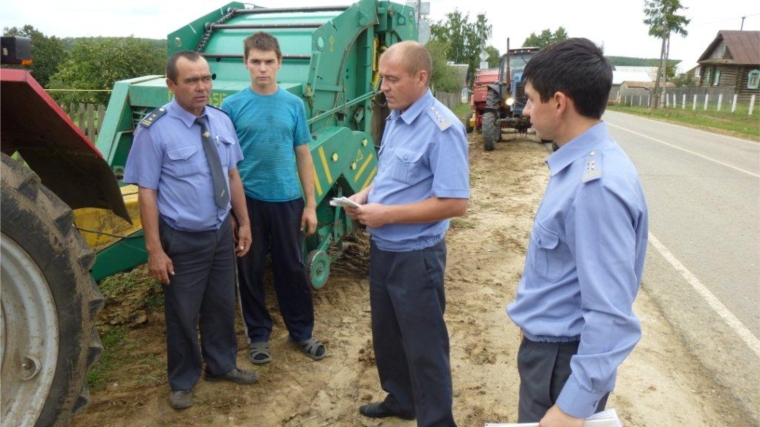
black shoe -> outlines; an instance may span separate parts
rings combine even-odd
[[[171,391],[169,399],[170,405],[173,408],[178,410],[183,409],[190,408],[193,404],[193,397],[192,390],[178,390],[176,391]]]
[[[205,372],[204,376],[205,380],[213,382],[218,381],[223,381],[232,382],[238,384],[251,384],[255,383],[258,379],[258,375],[254,372],[244,371],[236,368],[231,371],[220,375],[212,375],[207,372]]]
[[[415,419],[415,415],[408,415],[397,412],[393,410],[386,406],[384,402],[374,402],[361,406],[358,411],[363,415],[367,417],[373,418],[377,418],[396,417],[407,420],[411,420]]]

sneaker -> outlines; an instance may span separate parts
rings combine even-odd
[[[254,372],[245,371],[236,368],[224,374],[216,375],[212,375],[205,371],[204,377],[206,381],[223,381],[232,382],[238,384],[251,384],[255,383],[258,379],[258,374]]]
[[[193,397],[192,390],[179,390],[175,391],[171,391],[169,399],[170,405],[173,408],[179,410],[188,408],[193,405]]]

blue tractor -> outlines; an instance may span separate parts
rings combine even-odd
[[[501,57],[499,69],[499,77],[496,82],[488,86],[486,105],[482,118],[482,132],[485,151],[492,151],[495,147],[495,143],[502,139],[502,130],[511,128],[520,133],[525,133],[531,126],[529,118],[521,116],[527,100],[525,93],[525,82],[522,78],[522,73],[527,63],[540,49],[535,47],[526,47],[510,50],[508,46],[507,52]]]

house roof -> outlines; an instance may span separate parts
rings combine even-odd
[[[637,81],[648,82],[653,81],[647,71],[619,71],[617,67],[613,72],[613,79],[612,84],[617,85],[621,84],[625,81]]]
[[[613,73],[613,80],[614,78],[614,72],[643,72],[648,74],[648,79],[642,79],[645,80],[656,80],[657,74],[660,67],[654,66],[615,66]],[[627,78],[627,80],[633,80],[632,78],[630,79]]]
[[[699,58],[698,63],[727,63],[739,65],[756,65],[760,64],[760,31],[738,31],[720,30],[713,41]],[[723,58],[712,58],[710,57],[714,50],[720,45],[721,41],[725,42],[726,47],[730,55]]]

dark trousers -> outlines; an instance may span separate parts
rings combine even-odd
[[[532,423],[539,422],[550,408],[555,404],[566,382],[571,374],[570,362],[572,357],[577,353],[579,341],[564,342],[558,343],[536,342],[523,338],[518,353],[518,369],[520,377],[518,423]],[[598,403],[596,412],[604,411],[607,401],[608,393]]]
[[[253,239],[251,250],[242,258],[238,259],[239,283],[242,311],[249,339],[251,343],[268,341],[272,328],[272,319],[265,303],[265,290],[263,278],[267,254],[271,250],[271,261],[276,294],[282,316],[291,338],[296,341],[303,341],[312,337],[314,322],[313,298],[303,262],[303,233],[300,229],[304,203],[302,199],[285,202],[264,202],[246,197]]]
[[[449,357],[449,339],[444,317],[445,307],[444,276],[446,253],[445,240],[432,247],[409,252],[390,252],[381,250],[372,242],[370,257],[370,296],[373,343],[381,386],[388,394],[385,400],[386,405],[404,414],[416,415],[418,426],[456,426],[452,411],[453,402],[451,372]]]
[[[237,342],[234,329],[235,277],[235,258],[231,224],[228,217],[217,231],[189,232],[175,230],[160,220],[159,231],[162,247],[172,261],[175,273],[170,279],[170,285],[163,285],[164,295],[167,342],[167,359],[169,383],[172,390],[191,390],[200,378],[203,360],[210,375],[217,375],[232,371],[236,366]],[[200,351],[198,339],[198,327],[201,335]]]

